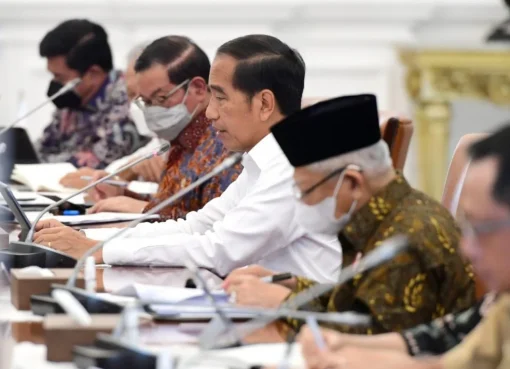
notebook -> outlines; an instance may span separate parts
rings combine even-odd
[[[67,188],[59,184],[60,179],[67,174],[76,171],[76,169],[71,163],[47,163],[45,164],[16,164],[11,175],[11,179],[27,186],[33,191],[62,192],[67,193],[74,192],[76,189]]]

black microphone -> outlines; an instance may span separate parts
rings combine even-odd
[[[125,227],[116,232],[106,239],[100,242],[86,252],[77,262],[72,273],[65,286],[61,285],[53,285],[52,288],[65,289],[71,292],[86,307],[100,306],[101,312],[118,313],[120,305],[111,303],[99,298],[94,294],[75,287],[77,277],[87,258],[104,247],[105,244],[127,232],[134,227],[166,207],[179,200],[184,196],[196,188],[222,172],[240,162],[242,158],[242,154],[238,153],[227,158],[210,172],[168,198],[162,201],[157,205],[146,213],[141,217],[131,222]],[[31,299],[34,313],[41,315],[50,312],[54,312],[55,308],[59,309],[55,302],[44,296],[33,296]],[[37,309],[37,313],[34,309],[35,305]],[[48,308],[49,303],[52,307]]]
[[[352,279],[357,275],[390,260],[409,246],[408,237],[401,235],[397,235],[385,241],[378,247],[362,258],[359,261],[356,265],[352,264],[341,270],[337,283],[317,284],[297,294],[282,304],[275,314],[259,318],[256,318],[236,326],[237,333],[243,337],[263,327],[277,319],[282,315],[282,311],[287,309],[296,310],[318,297],[334,289],[337,285],[342,284]],[[211,330],[207,330],[207,335],[202,334],[199,340],[201,349],[209,349],[221,347],[229,347],[236,344],[230,336],[230,332],[218,331],[214,335]]]
[[[68,82],[54,94],[49,97],[44,101],[40,104],[35,107],[25,114],[18,118],[2,129],[0,131],[0,136],[23,120],[39,110],[46,105],[65,93],[73,89],[82,81],[79,77]]]
[[[84,192],[128,169],[140,163],[141,162],[154,157],[159,156],[165,153],[170,149],[170,143],[166,143],[161,145],[157,151],[151,152],[144,155],[132,162],[123,166],[117,170],[102,178],[90,184],[62,199],[61,200],[49,205],[39,213],[37,217],[33,223],[28,233],[26,238],[26,242],[32,242],[36,226],[39,220],[48,212],[52,209],[57,207],[74,197]]]

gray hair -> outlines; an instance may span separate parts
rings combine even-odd
[[[312,164],[308,167],[310,170],[324,172],[333,172],[333,171],[351,164],[359,166],[368,178],[372,178],[383,175],[393,168],[392,160],[390,154],[388,146],[384,140],[379,140],[377,143],[359,150],[331,158]]]
[[[150,43],[151,42],[142,42],[144,43],[140,43],[135,46],[128,52],[127,57],[127,65],[128,65],[135,61],[141,54],[144,50]]]

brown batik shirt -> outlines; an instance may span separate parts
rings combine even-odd
[[[350,282],[337,286],[330,292],[314,300],[301,309],[328,312],[355,311],[371,315],[372,321],[369,327],[352,327],[340,325],[331,325],[327,327],[348,333],[369,334],[403,330],[430,321],[447,313],[465,310],[475,303],[475,287],[471,267],[463,260],[458,249],[460,232],[448,210],[426,195],[412,188],[399,172],[396,178],[384,189],[372,197],[366,205],[356,212],[339,236],[342,245],[344,266],[353,263],[359,253],[365,254],[376,248],[386,239],[399,234],[407,235],[412,246],[391,261],[357,276]],[[290,319],[279,325],[285,335],[291,327],[296,331],[302,322]],[[297,283],[297,287],[291,296],[316,283],[299,276]]]

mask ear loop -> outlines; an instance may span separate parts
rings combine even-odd
[[[188,95],[190,85],[192,81],[190,79],[187,83],[186,91],[182,101],[181,104],[185,105],[185,101]],[[199,108],[199,104],[197,104],[197,105],[191,114],[192,117],[194,117]],[[187,108],[186,109],[187,111]]]
[[[345,175],[346,171],[343,171],[341,175],[337,184],[334,191],[333,196],[336,200],[336,196],[337,196],[344,178],[345,178]],[[358,200],[354,199],[348,211],[345,215],[349,220],[357,206]],[[356,165],[347,165],[346,170],[351,169],[356,170],[361,172],[361,168]]]

